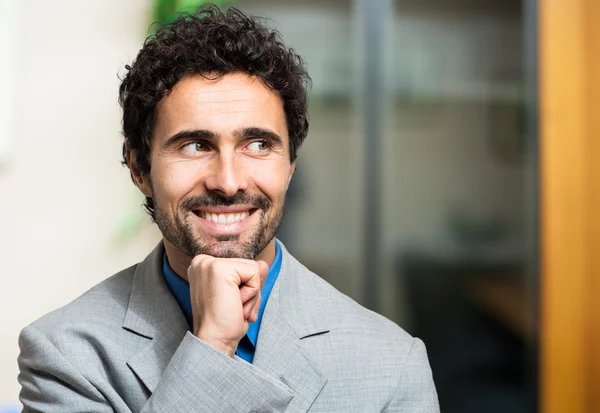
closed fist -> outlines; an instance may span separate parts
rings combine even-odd
[[[193,260],[187,272],[189,282],[194,323],[193,332],[195,336],[220,351],[232,357],[240,341],[246,333],[250,322],[256,321],[261,301],[260,291],[268,272],[268,266],[267,262],[235,258],[217,258],[207,255],[198,255]]]

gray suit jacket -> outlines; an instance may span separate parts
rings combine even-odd
[[[119,273],[99,284],[71,303],[43,317],[24,329],[20,334],[19,381],[22,387],[20,398],[26,412],[208,412],[439,412],[437,396],[423,343],[383,317],[365,309],[309,271],[283,248],[281,271],[267,304],[262,321],[253,364],[226,356],[191,335],[182,312],[164,281],[161,264],[164,248],[161,243],[143,262]]]

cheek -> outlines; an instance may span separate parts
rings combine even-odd
[[[153,168],[155,178],[153,180],[155,194],[162,203],[171,204],[178,204],[186,195],[192,191],[197,184],[197,179],[199,175],[199,171],[190,163],[179,162],[161,166],[157,168]]]
[[[283,203],[288,184],[288,177],[289,167],[279,166],[276,168],[267,168],[269,167],[259,168],[255,171],[254,178],[255,183],[259,190],[272,200],[276,204]]]

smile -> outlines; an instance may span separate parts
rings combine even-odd
[[[251,206],[231,206],[227,207],[209,207],[192,211],[195,216],[199,218],[199,222],[206,232],[217,234],[237,234],[244,230],[258,209]]]
[[[218,214],[209,212],[200,211],[196,211],[197,215],[206,220],[219,224],[232,224],[243,220],[250,215],[250,211],[246,211],[241,213],[222,213]]]

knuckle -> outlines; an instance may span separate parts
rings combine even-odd
[[[191,266],[195,268],[197,268],[206,260],[207,256],[203,255],[197,255],[192,259]]]
[[[191,272],[202,274],[205,276],[210,276],[213,271],[214,264],[215,260],[214,258],[206,255],[198,255],[192,259],[191,265],[188,269],[188,274]]]
[[[215,259],[214,261],[210,263],[210,266],[212,270],[216,273],[220,274],[228,272],[230,266],[225,260],[219,259]]]

